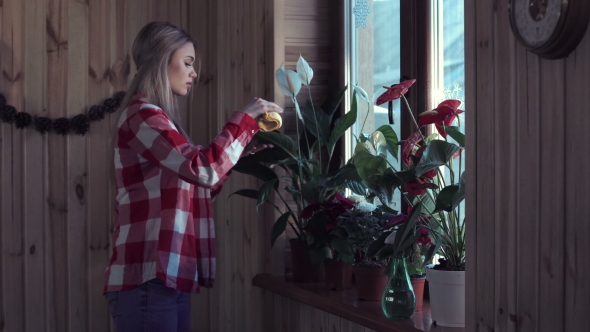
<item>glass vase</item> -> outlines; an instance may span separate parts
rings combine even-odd
[[[387,318],[396,320],[409,319],[413,317],[416,305],[415,296],[408,272],[406,266],[406,259],[402,256],[398,256],[392,259],[389,279],[382,297],[382,310]]]

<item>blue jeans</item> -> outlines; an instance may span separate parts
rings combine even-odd
[[[162,281],[158,279],[153,279],[130,290],[111,292],[105,294],[109,306],[110,312],[114,320],[117,332],[187,332],[191,331],[191,311],[190,294],[166,287]]]

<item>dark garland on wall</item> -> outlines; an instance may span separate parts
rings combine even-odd
[[[116,92],[113,97],[105,99],[102,104],[91,106],[88,110],[87,114],[83,113],[74,116],[70,118],[64,117],[53,119],[46,117],[33,116],[26,112],[18,112],[14,106],[8,105],[5,96],[0,93],[0,120],[5,123],[13,124],[19,129],[24,129],[31,126],[41,134],[44,134],[53,131],[58,134],[64,136],[69,133],[73,133],[77,135],[83,135],[87,134],[89,130],[90,122],[100,121],[105,118],[105,114],[112,114],[118,109],[125,94],[125,91]]]

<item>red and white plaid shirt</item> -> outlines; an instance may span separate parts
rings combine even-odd
[[[193,146],[180,134],[171,120],[159,107],[149,104],[143,99],[135,98],[121,115],[115,147],[116,209],[116,219],[113,237],[113,254],[106,271],[104,292],[118,291],[130,289],[154,278],[162,279],[167,286],[185,292],[199,292],[199,286],[212,287],[216,269],[214,239],[215,235],[214,222],[212,218],[212,199],[219,193],[223,182],[258,129],[256,121],[246,113],[235,112],[209,147]]]

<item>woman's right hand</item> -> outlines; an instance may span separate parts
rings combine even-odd
[[[254,119],[257,120],[259,116],[260,116],[268,112],[273,112],[282,113],[283,109],[274,103],[265,100],[260,98],[254,98],[251,102],[242,109],[242,111],[249,115]]]

